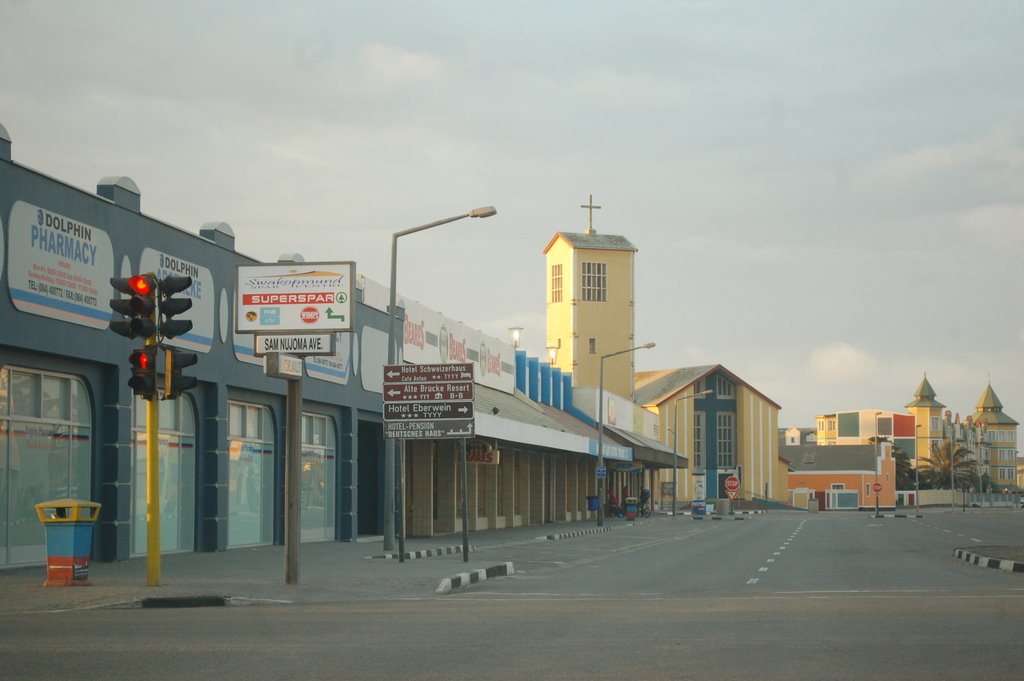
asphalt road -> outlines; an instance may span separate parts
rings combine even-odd
[[[101,610],[7,616],[0,623],[0,666],[4,679],[90,678],[403,679],[942,679],[1015,678],[1024,663],[1020,634],[1024,623],[1024,575],[975,567],[951,557],[955,547],[1001,543],[1023,536],[1024,513],[931,514],[922,519],[875,519],[869,514],[770,514],[743,521],[663,520],[627,530],[490,550],[516,563],[515,576],[486,581],[445,596],[324,604],[232,607],[178,610]]]

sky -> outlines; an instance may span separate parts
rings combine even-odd
[[[399,239],[398,290],[489,335],[506,339],[508,326],[524,327],[523,350],[545,356],[545,247],[557,231],[583,232],[591,194],[595,231],[626,236],[636,247],[636,340],[657,345],[635,355],[638,371],[720,363],[781,407],[780,426],[812,427],[815,415],[862,408],[903,411],[925,373],[944,405],[966,417],[990,382],[1010,416],[1024,422],[1024,75],[1024,3],[1014,0],[721,1],[311,2],[201,2],[0,0],[0,120],[12,138],[14,161],[91,192],[101,177],[126,174],[141,188],[143,213],[193,233],[210,220],[230,223],[238,251],[263,261],[298,252],[308,261],[355,260],[359,275],[387,284],[392,233],[493,204],[496,217],[460,221]]]

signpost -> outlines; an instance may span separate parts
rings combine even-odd
[[[266,375],[287,380],[285,432],[284,511],[285,584],[298,584],[299,561],[301,448],[303,356],[330,355],[335,351],[334,333],[353,331],[355,262],[307,262],[293,261],[275,264],[239,265],[236,270],[235,334],[254,334],[254,355],[265,357]]]
[[[463,560],[468,562],[468,527],[466,517],[466,439],[474,436],[475,426],[473,407],[474,368],[472,362],[459,364],[385,365],[383,387],[384,436],[388,439],[462,439],[461,449],[463,528]],[[404,482],[399,482],[398,489],[399,522],[404,525],[405,505],[404,500]],[[404,561],[404,526],[398,531],[400,563]],[[398,474],[404,476],[404,470]]]
[[[729,475],[726,479],[724,484],[730,500],[735,500],[737,497],[740,481],[735,475]]]

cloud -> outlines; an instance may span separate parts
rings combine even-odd
[[[960,227],[969,238],[983,240],[991,246],[1003,249],[1013,246],[1024,247],[1024,202],[1015,204],[990,204],[971,210],[960,217]]]
[[[1024,172],[1024,147],[1018,141],[1015,134],[1006,130],[995,130],[975,140],[957,143],[924,146],[905,152],[893,154],[876,161],[869,170],[869,175],[881,184],[897,183],[902,184],[927,180],[936,175],[954,171],[979,171],[1010,177],[1010,182]]]
[[[845,343],[839,342],[814,349],[807,364],[814,380],[829,384],[858,384],[864,381],[868,376],[877,375],[879,368],[879,362],[868,353]]]
[[[407,51],[396,47],[380,44],[374,44],[365,48],[360,58],[360,64],[366,77],[376,84],[389,87],[397,87],[405,85],[439,81],[443,79],[447,68],[446,60],[428,53]]]

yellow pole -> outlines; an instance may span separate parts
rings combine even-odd
[[[147,586],[159,586],[161,573],[160,558],[160,515],[159,492],[159,391],[147,403],[146,437],[147,441],[147,489],[146,493],[147,507]],[[156,345],[155,338],[147,339],[147,345]],[[154,366],[154,387],[156,370]]]

